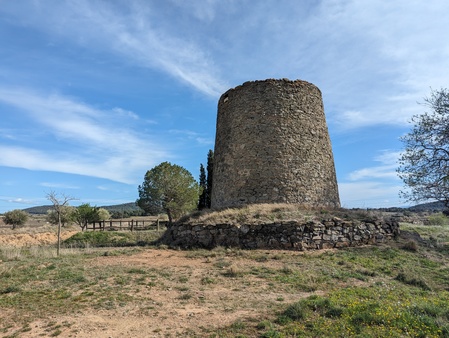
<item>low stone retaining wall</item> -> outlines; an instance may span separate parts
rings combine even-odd
[[[278,222],[270,224],[238,225],[223,224],[209,225],[175,224],[168,229],[160,241],[172,247],[193,248],[211,248],[219,246],[230,247],[237,247],[245,249],[273,249],[296,250],[310,250],[356,246],[368,244],[382,243],[399,235],[399,225],[397,221],[390,220],[347,221],[337,218],[333,218],[328,220],[300,223],[296,221]]]

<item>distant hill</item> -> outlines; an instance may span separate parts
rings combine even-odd
[[[122,204],[106,206],[99,206],[107,210],[108,210],[112,217],[116,218],[132,216],[139,216],[144,214],[144,211],[133,202],[131,202]],[[442,202],[430,202],[416,205],[408,208],[384,208],[378,209],[384,211],[398,212],[402,211],[407,210],[414,212],[421,212],[423,211],[438,212],[442,211],[446,208]],[[40,214],[46,214],[48,209],[49,211],[54,207],[50,205],[46,205],[42,206],[38,206],[29,208],[23,210],[31,214],[39,215]]]
[[[103,208],[109,211],[111,215],[124,216],[130,216],[141,215],[145,212],[133,202],[121,204],[116,205],[104,206],[100,206],[100,208]],[[30,214],[40,215],[38,214],[46,214],[48,210],[50,210],[54,207],[51,205],[46,205],[42,206],[39,206],[22,209]]]
[[[441,202],[432,202],[428,203],[425,203],[410,207],[407,209],[413,212],[428,211],[436,211],[434,212],[442,211],[446,209],[445,205]]]
[[[135,202],[129,202],[131,203],[126,203],[117,205],[105,206],[99,206],[104,209],[108,210],[112,217],[115,218],[144,215],[144,210],[137,206]]]
[[[43,206],[40,206],[32,207],[24,209],[22,210],[30,214],[34,214],[37,215],[42,214],[46,214],[48,210],[52,209],[54,207],[51,205],[47,205]]]

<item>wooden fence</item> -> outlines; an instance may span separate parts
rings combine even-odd
[[[167,221],[161,221],[159,219],[155,220],[111,220],[88,223],[83,230],[86,231],[109,231],[126,230],[130,231],[151,230],[156,230],[158,231],[166,227]]]

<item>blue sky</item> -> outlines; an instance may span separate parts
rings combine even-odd
[[[246,81],[273,78],[303,79],[321,88],[334,154],[342,207],[384,207],[405,205],[398,195],[403,183],[396,177],[397,157],[403,146],[398,138],[410,129],[410,116],[426,111],[419,103],[434,89],[446,88],[449,77],[449,51],[447,19],[449,15],[449,3],[445,0],[363,0],[331,0],[325,1],[297,0],[173,0],[111,1],[89,0],[64,1],[54,0],[0,0],[0,212],[49,203],[44,196],[51,191],[78,198],[72,204],[109,205],[135,201],[138,196],[137,189],[146,171],[165,160],[186,167],[197,179],[200,163],[205,163],[208,150],[214,147],[217,100],[223,92]]]

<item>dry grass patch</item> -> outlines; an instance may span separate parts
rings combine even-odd
[[[307,221],[313,219],[314,217],[319,211],[292,204],[256,204],[252,205],[248,205],[240,208],[230,208],[217,211],[205,210],[196,212],[180,220],[179,223],[204,224],[208,225],[219,224],[258,224],[271,223],[281,221],[295,220],[300,221]]]
[[[447,308],[449,284],[448,245],[430,246],[426,241],[406,242],[411,239],[404,237],[384,245],[309,252],[270,250],[246,250],[219,247],[212,250],[196,250],[184,251],[153,247],[64,249],[59,259],[53,256],[54,248],[0,248],[0,337],[37,337],[41,336],[82,337],[261,337],[405,336],[410,331],[412,336],[435,337],[449,335],[449,312]],[[333,217],[327,214],[321,217]]]
[[[383,212],[374,210],[350,209],[331,209],[313,208],[296,204],[258,204],[248,205],[237,208],[229,208],[217,211],[208,209],[197,211],[180,219],[177,223],[190,224],[202,224],[206,225],[225,224],[237,225],[240,224],[267,224],[277,222],[285,222],[289,221],[306,222],[313,220],[317,220],[330,219],[336,217],[349,221],[355,220],[364,221],[376,220],[391,217],[392,213]]]

